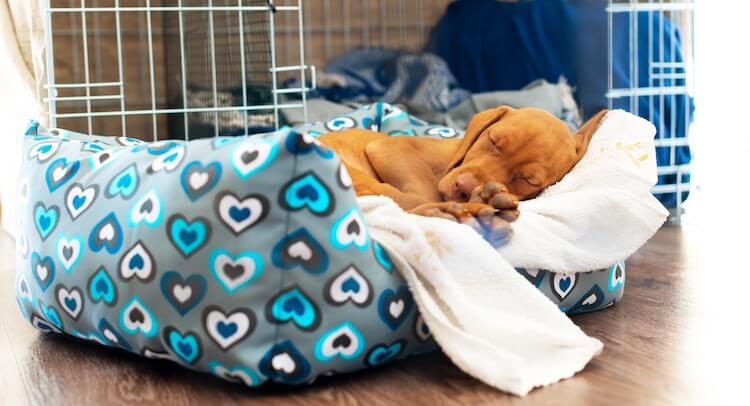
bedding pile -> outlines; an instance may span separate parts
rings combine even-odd
[[[23,174],[19,187],[16,295],[21,312],[32,325],[45,332],[60,333],[152,358],[163,359],[253,387],[267,381],[301,385],[325,376],[376,366],[439,346],[465,371],[501,389],[518,394],[568,376],[581,368],[601,349],[601,343],[584,335],[561,312],[591,311],[609,306],[622,296],[625,273],[621,261],[649,238],[665,215],[647,191],[653,180],[653,127],[623,112],[611,112],[605,120],[581,163],[562,181],[531,202],[523,202],[512,242],[496,252],[468,227],[443,220],[410,216],[383,197],[356,198],[347,172],[334,153],[313,139],[321,133],[356,127],[375,129],[396,136],[459,137],[457,129],[427,124],[388,104],[377,103],[327,121],[262,135],[148,143],[131,138],[90,136],[31,124],[24,137]],[[567,240],[570,244],[543,245],[545,240]]]
[[[444,220],[407,214],[386,197],[362,197],[358,199],[373,236],[386,247],[407,281],[422,314],[440,348],[464,371],[494,387],[518,395],[524,395],[535,387],[546,385],[575,374],[602,350],[602,343],[587,336],[515,270],[513,266],[562,271],[555,286],[568,287],[575,284],[580,270],[598,269],[630,255],[653,235],[666,219],[668,212],[649,192],[656,179],[653,134],[653,125],[624,111],[613,111],[606,116],[593,138],[587,153],[577,166],[558,183],[544,191],[539,197],[521,203],[521,216],[514,226],[510,243],[496,250],[468,227]],[[623,281],[615,277],[605,286],[594,285],[581,299],[577,306],[594,306],[603,302],[605,289],[611,290]]]

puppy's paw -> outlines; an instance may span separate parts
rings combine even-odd
[[[483,185],[479,186],[473,190],[469,201],[473,203],[481,203],[486,204],[495,209],[494,214],[499,217],[508,222],[513,222],[519,217],[520,213],[518,209],[519,199],[514,195],[510,193],[505,185],[497,182],[488,182]]]
[[[498,215],[497,209],[487,204],[471,202],[467,203],[447,202],[441,202],[439,203],[430,203],[421,205],[411,210],[410,213],[430,217],[442,218],[468,225],[481,235],[494,246],[498,246],[504,244],[512,234],[512,229],[509,221]]]

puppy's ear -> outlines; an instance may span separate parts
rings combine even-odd
[[[603,109],[587,121],[577,132],[574,137],[576,144],[576,154],[579,161],[588,149],[588,146],[595,132],[598,128],[601,121],[610,110]]]
[[[446,172],[454,168],[464,157],[468,151],[486,129],[493,124],[501,120],[502,117],[513,109],[511,106],[501,106],[499,107],[483,111],[478,113],[473,116],[468,125],[461,143],[458,148],[454,153],[446,170]]]

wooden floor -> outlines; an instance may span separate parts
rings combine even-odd
[[[750,267],[741,259],[750,248],[747,237],[722,241],[724,235],[704,227],[686,225],[682,227],[665,227],[628,261],[625,297],[618,306],[592,314],[577,316],[573,319],[589,334],[599,338],[605,343],[605,352],[574,378],[533,392],[525,398],[507,396],[465,375],[439,353],[419,356],[376,369],[330,379],[302,388],[275,386],[254,390],[223,382],[210,376],[192,372],[165,362],[156,362],[54,336],[42,336],[26,324],[18,312],[13,293],[12,241],[5,235],[0,237],[0,404],[78,405],[141,404],[242,404],[256,402],[267,404],[426,404],[613,404],[620,405],[671,404],[749,404],[745,390],[750,371],[747,303]]]

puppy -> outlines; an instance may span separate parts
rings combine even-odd
[[[519,217],[518,201],[535,197],[545,188],[559,181],[583,156],[599,123],[607,111],[601,111],[583,125],[574,135],[563,122],[547,112],[533,108],[515,109],[507,105],[477,113],[471,120],[462,139],[441,139],[401,136],[395,137],[363,129],[355,129],[325,134],[318,139],[336,152],[349,171],[357,196],[382,195],[390,197],[402,208],[410,213],[449,219],[472,226],[493,244],[502,244],[511,233],[510,223]]]

